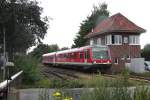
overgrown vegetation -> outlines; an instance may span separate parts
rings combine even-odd
[[[66,91],[57,89],[51,94],[50,93],[48,90],[49,89],[41,89],[41,91],[39,93],[39,99],[37,100],[74,100],[72,97],[72,93],[70,91]],[[51,95],[51,96],[50,97],[50,95]]]
[[[120,78],[116,80],[112,80],[108,79],[109,80],[104,79],[100,79],[100,77],[97,78],[91,81],[95,83],[96,83],[94,87],[96,88],[92,91],[87,91],[81,95],[81,96],[80,100],[150,100],[150,88],[148,86],[144,86],[144,84],[142,83],[132,82],[129,80],[129,76],[130,76],[129,72],[126,68],[122,73]],[[134,86],[136,88],[130,88],[130,86]],[[89,84],[88,81],[87,83]]]
[[[141,52],[141,56],[145,58],[145,60],[150,61],[150,44],[146,44],[148,45],[145,45]]]
[[[81,94],[78,94],[77,98],[74,96],[72,91],[70,90],[66,90],[61,88],[59,89],[57,88],[54,92],[53,94],[49,94],[49,92],[48,91],[46,95],[44,90],[43,93],[41,93],[46,96],[43,96],[39,95],[44,99],[40,99],[41,100],[49,100],[44,98],[48,97],[48,95],[53,95],[54,100],[88,100],[150,100],[150,88],[147,86],[141,85],[139,86],[134,84],[134,86],[133,87],[129,87],[133,85],[126,84],[129,82],[128,78],[126,81],[126,76],[124,78],[124,74],[122,74],[122,78],[118,79],[120,80],[115,80],[105,79],[101,76],[93,77],[94,78],[83,83],[86,83],[86,86],[83,87],[85,88],[82,92],[80,91]],[[94,89],[92,89],[88,87],[92,85],[93,85],[92,88]],[[125,72],[122,73],[126,73],[126,70]],[[79,80],[78,82],[80,83]],[[85,81],[84,79],[83,81]],[[124,82],[128,82],[126,83]],[[89,83],[90,82],[92,83]]]
[[[41,76],[41,75],[38,65],[39,63],[37,59],[33,57],[29,56],[17,56],[15,59],[15,70],[19,70],[17,71],[22,70],[23,70],[23,83],[26,84],[34,84],[38,81],[40,80]]]
[[[119,77],[112,79],[114,78],[104,77],[100,75],[95,75],[97,76],[93,76],[93,78],[88,80],[86,79],[84,79],[77,81],[81,84],[83,84],[83,87],[93,88],[94,87],[98,87],[104,84],[108,86],[109,87],[113,87],[117,84],[119,87],[123,87],[126,86],[126,87],[130,86],[143,85],[143,83],[141,82],[139,82],[127,79],[123,76],[117,76]]]
[[[123,87],[118,87],[116,83],[116,86],[112,87],[108,87],[108,86],[104,84],[100,86],[99,87],[94,89],[93,91],[87,91],[81,95],[81,96],[80,100],[150,100],[150,88],[146,87],[137,87],[133,88]]]

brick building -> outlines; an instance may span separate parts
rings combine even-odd
[[[124,16],[122,14],[118,13],[110,17],[105,19],[96,26],[85,38],[87,38],[88,39],[87,44],[94,45],[92,44],[101,45],[106,45],[109,47],[112,60],[113,61],[112,66],[112,71],[119,71],[124,68],[126,62],[130,62],[131,57],[132,58],[136,58],[141,56],[140,53],[140,39],[139,41],[140,34],[145,32],[145,29],[142,28],[138,26],[132,22]]]

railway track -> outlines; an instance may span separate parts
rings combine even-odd
[[[50,78],[49,75],[49,74],[53,74],[51,75],[55,76],[60,79],[66,80],[66,78],[63,78],[65,77],[55,72],[51,71],[44,71],[48,74],[44,74]]]
[[[78,75],[76,71],[64,69],[59,68],[49,67],[44,66],[43,69],[42,73],[49,78],[53,77],[52,76],[56,78],[62,79],[63,80],[76,79],[80,78],[80,77],[79,73]]]
[[[150,78],[146,77],[137,76],[131,75],[130,74],[129,80],[140,81],[141,82],[150,83]],[[117,78],[121,78],[121,76],[115,75],[103,74],[102,76],[106,77]]]
[[[92,75],[97,75],[97,73],[87,73],[74,70],[66,69],[52,67],[44,66],[43,69],[44,72],[42,73],[46,74],[44,75],[50,78],[52,77],[56,77],[63,80],[76,79],[80,79],[78,78],[83,79],[91,79],[92,77]],[[150,83],[150,78],[148,77],[144,77],[132,75],[130,75],[129,80],[132,80],[146,83]],[[116,75],[104,74],[100,74],[105,77],[116,78],[122,78],[122,76],[120,75]]]
[[[130,76],[130,79],[138,81],[142,81],[148,83],[150,83],[150,78],[148,77],[135,76],[131,75],[133,76]]]

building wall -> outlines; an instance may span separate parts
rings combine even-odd
[[[140,53],[140,45],[130,45],[125,44],[121,45],[108,45],[108,46],[110,50],[111,57],[113,62],[112,65],[112,71],[117,72],[125,68],[125,63],[129,63],[131,58],[139,58],[141,56]],[[118,61],[118,62],[115,61],[119,60]]]
[[[112,63],[112,68],[111,70],[115,72],[117,72],[125,68],[125,64],[126,62],[130,62],[130,59],[133,58],[139,58],[141,56],[140,53],[140,45],[138,44],[129,44],[129,38],[131,35],[135,35],[140,36],[140,34],[134,33],[105,33],[107,34],[102,34],[95,37],[91,37],[93,38],[89,39],[88,44],[90,44],[90,40],[92,39],[93,40],[98,40],[96,39],[101,38],[101,44],[96,44],[99,45],[106,45],[109,47],[111,56],[113,62]],[[108,35],[121,35],[122,37],[122,44],[111,44],[107,45],[106,43],[106,36]]]

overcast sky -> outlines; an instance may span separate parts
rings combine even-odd
[[[45,35],[44,43],[47,44],[58,44],[59,47],[71,47],[72,43],[73,45],[73,40],[75,37],[77,32],[78,32],[80,24],[83,20],[85,20],[88,15],[90,15],[93,8],[93,5],[98,5],[98,3],[103,3],[104,1],[107,5],[108,3],[108,9],[110,12],[110,16],[119,12],[125,16],[133,22],[143,28],[147,30],[147,32],[141,35],[140,40],[140,42],[142,46],[142,48],[145,44],[150,43],[150,35],[149,31],[150,27],[150,16],[149,12],[150,8],[150,1],[148,0],[37,0],[40,1],[40,6],[43,7],[43,15],[49,16],[50,17],[54,19],[52,20],[50,20],[48,32],[46,36]]]

